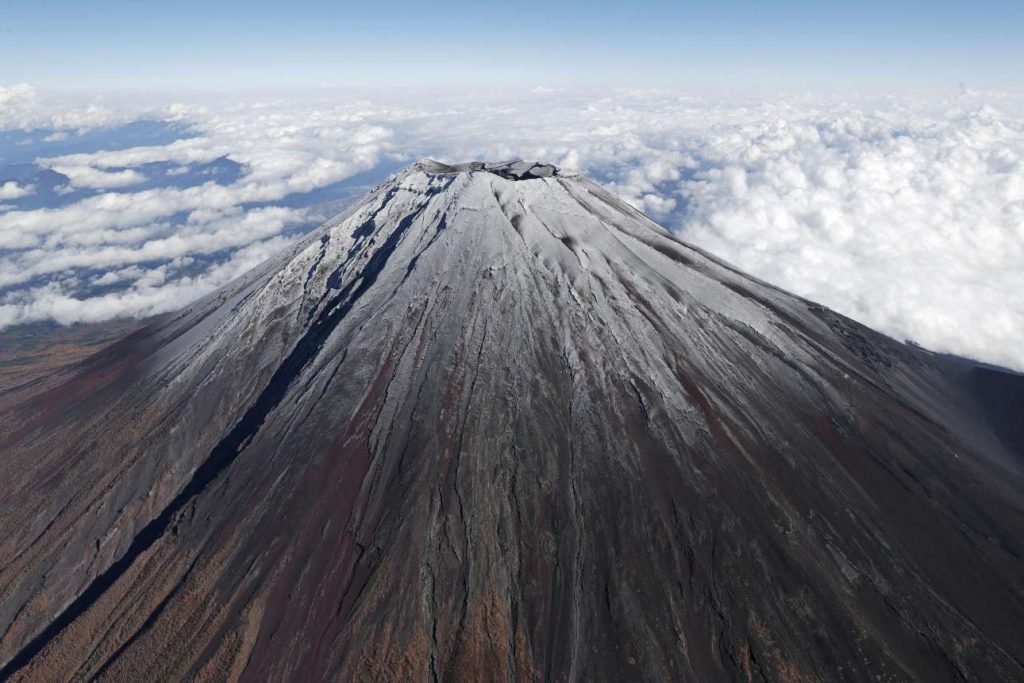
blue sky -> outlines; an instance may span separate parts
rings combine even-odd
[[[154,2],[147,0],[5,0],[0,21],[0,83],[27,82],[46,87],[244,88],[334,85],[628,84],[695,88],[813,90],[868,90],[945,88],[962,82],[970,87],[1018,87],[1024,84],[1024,2],[686,2],[480,1],[294,2]]]

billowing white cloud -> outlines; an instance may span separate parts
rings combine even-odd
[[[0,212],[0,301],[0,324],[48,318],[65,322],[157,313],[201,295],[287,240],[281,234],[304,220],[304,212],[274,206],[251,207],[330,185],[388,160],[432,156],[445,160],[532,158],[580,169],[684,237],[757,276],[833,308],[895,337],[1024,370],[1024,163],[1024,98],[1018,93],[962,93],[945,97],[794,97],[757,101],[698,98],[671,92],[633,91],[602,92],[554,91],[413,94],[329,92],[260,102],[146,106],[190,123],[198,135],[171,144],[57,157],[39,161],[69,176],[73,185],[110,190],[57,209]],[[143,163],[170,162],[182,169],[226,156],[244,169],[236,182],[132,191]],[[88,119],[89,106],[45,113],[33,91],[6,89],[0,95],[47,121]],[[114,289],[82,301],[69,292],[81,281]],[[216,255],[214,265],[196,275],[192,258]]]
[[[30,195],[35,189],[31,186],[22,185],[14,181],[7,181],[0,184],[0,200],[9,200],[18,199]]]
[[[738,135],[712,136],[702,143],[703,167],[675,190],[687,198],[691,208],[683,223],[686,237],[758,276],[829,306],[900,339],[910,339],[929,348],[968,355],[1019,368],[1024,367],[1024,163],[1024,123],[987,107],[938,119],[919,117],[893,122],[890,115],[870,115],[855,111],[808,121],[767,121]]]

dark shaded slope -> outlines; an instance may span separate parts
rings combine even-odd
[[[992,429],[1012,452],[1024,457],[1024,377],[1017,373],[1011,373],[994,368],[979,366],[971,370],[971,394],[976,397],[985,411]]]

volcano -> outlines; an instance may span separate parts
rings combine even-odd
[[[195,304],[155,321],[77,364],[69,378],[4,410],[0,422],[0,678],[19,680],[965,680],[1024,680],[1024,383],[1017,375],[937,355],[890,339],[833,312],[770,286],[686,244],[596,184],[548,165],[523,162],[450,165],[425,160],[394,176],[290,250]]]

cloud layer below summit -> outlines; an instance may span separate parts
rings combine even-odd
[[[551,91],[415,93],[333,90],[283,96],[140,102],[110,97],[73,102],[15,85],[0,90],[0,163],[0,325],[48,319],[64,323],[153,314],[173,309],[211,290],[284,246],[367,185],[421,156],[453,161],[523,157],[580,169],[687,239],[756,276],[831,307],[899,339],[1024,370],[1024,160],[1024,94],[963,92],[943,97],[795,97],[755,101],[700,98],[664,91]],[[139,121],[158,122],[152,131]]]

